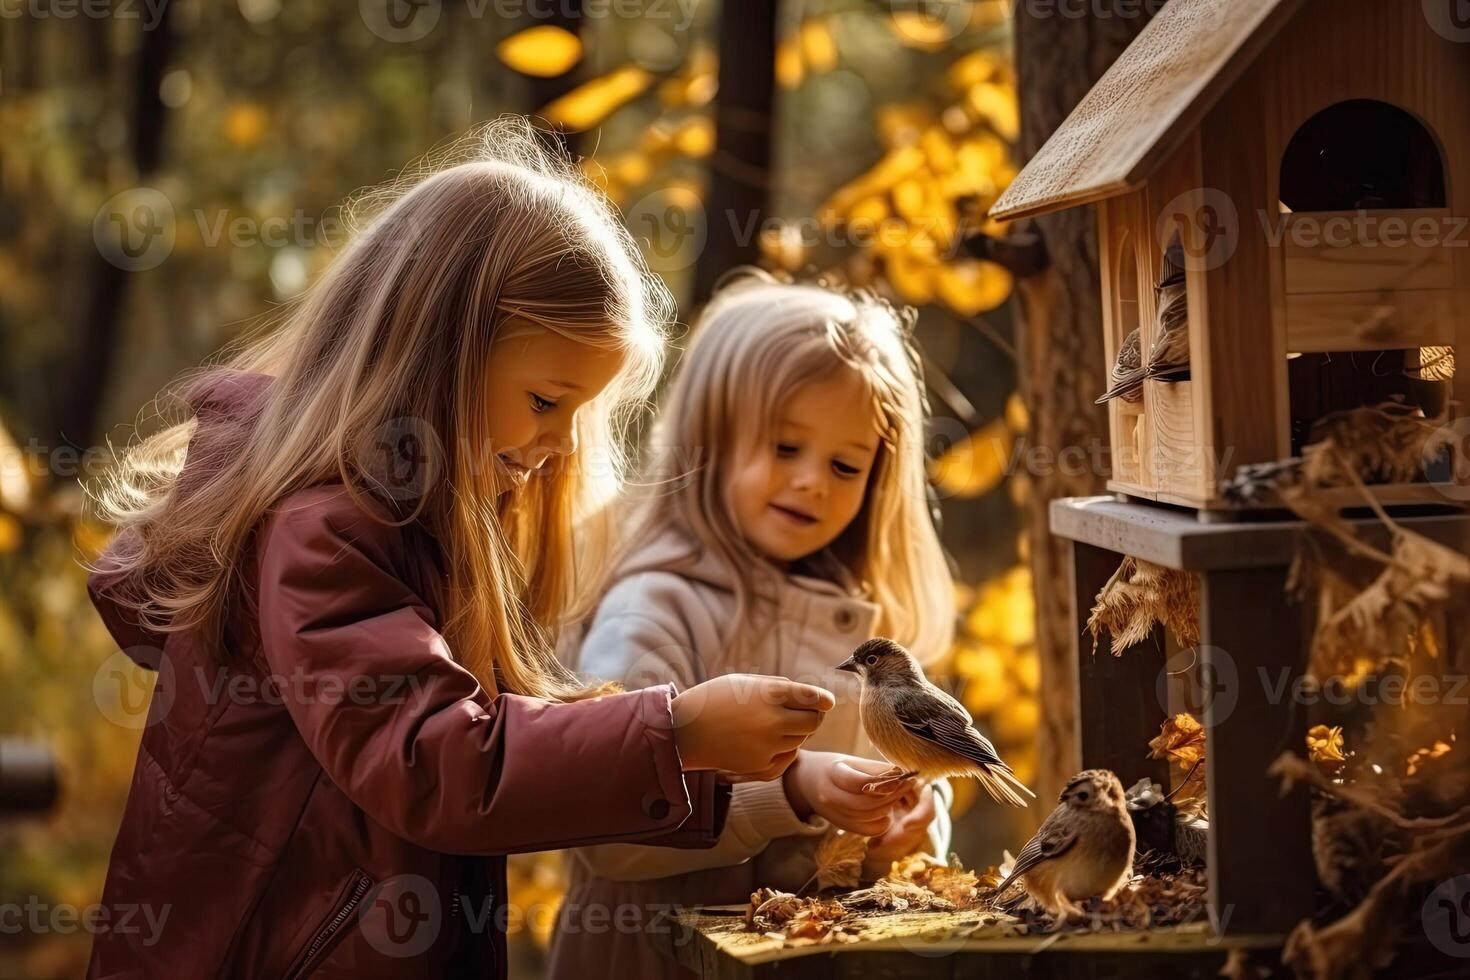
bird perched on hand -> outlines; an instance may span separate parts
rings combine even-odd
[[[895,768],[892,774],[869,786],[919,776],[929,780],[947,776],[974,776],[996,801],[1022,807],[1029,804],[1020,794],[1034,795],[998,756],[992,743],[975,729],[971,716],[960,703],[927,680],[913,654],[895,641],[879,637],[863,643],[838,669],[857,673],[861,679],[860,718],[869,739]]]
[[[1154,338],[1145,361],[1145,377],[1170,382],[1186,381],[1190,376],[1190,363],[1186,274],[1182,245],[1177,235],[1166,250],[1160,280],[1155,287],[1155,304],[1157,315]]]
[[[1098,896],[1109,900],[1129,880],[1135,849],[1135,830],[1127,807],[1124,789],[1118,777],[1107,769],[1089,769],[1076,774],[1061,793],[1059,803],[1016,858],[1013,869],[993,895],[997,899],[1019,877],[1029,895],[1053,914],[1071,915],[1079,911],[1074,903]]]
[[[1110,388],[1094,402],[1100,405],[1117,397],[1129,402],[1136,402],[1142,400],[1145,369],[1142,352],[1140,328],[1134,328],[1126,337],[1116,356],[1110,375]]]

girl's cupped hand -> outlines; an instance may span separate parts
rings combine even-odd
[[[729,674],[704,682],[674,696],[672,707],[675,741],[685,770],[720,770],[731,781],[766,781],[782,775],[795,759],[800,746],[818,729],[826,712],[836,704],[832,693],[822,688],[778,677],[749,674]]]

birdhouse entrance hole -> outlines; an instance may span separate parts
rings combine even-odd
[[[1444,162],[1437,141],[1421,121],[1407,111],[1383,101],[1362,99],[1339,102],[1313,115],[1296,131],[1282,156],[1279,193],[1285,273],[1291,451],[1299,455],[1317,420],[1336,412],[1397,401],[1435,417],[1445,411],[1453,362],[1452,247],[1469,245],[1447,209]]]

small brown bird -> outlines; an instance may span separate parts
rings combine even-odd
[[[896,641],[880,637],[865,642],[837,668],[857,673],[861,679],[860,717],[868,737],[894,767],[894,772],[869,786],[875,788],[892,780],[912,778],[934,779],[946,776],[974,776],[996,801],[1022,807],[1029,804],[1020,794],[1034,795],[998,756],[992,743],[975,729],[971,716],[960,703],[928,681],[914,656]]]
[[[1190,363],[1186,274],[1182,245],[1176,236],[1166,251],[1159,282],[1155,285],[1155,305],[1158,312],[1153,342],[1145,360],[1145,374],[1147,378],[1170,382],[1186,381],[1190,376]]]
[[[1073,915],[1080,911],[1074,903],[1098,896],[1110,900],[1130,878],[1135,848],[1135,830],[1127,808],[1124,789],[1118,777],[1107,769],[1089,769],[1076,774],[1061,793],[1058,805],[1016,858],[1013,869],[994,894],[996,900],[1019,877],[1029,895],[1053,914]]]
[[[1110,375],[1110,388],[1094,402],[1100,405],[1117,397],[1129,402],[1136,402],[1142,400],[1145,371],[1141,347],[1141,336],[1139,328],[1135,328],[1127,336],[1117,354]]]

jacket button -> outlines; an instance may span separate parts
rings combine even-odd
[[[835,624],[840,631],[846,632],[851,630],[856,622],[856,616],[849,608],[840,608],[836,613],[834,617]]]
[[[176,801],[179,796],[179,791],[172,784],[166,787],[164,795],[167,800],[171,802]]]
[[[651,797],[645,797],[643,804],[644,811],[649,818],[656,820],[661,820],[668,816],[670,809],[670,803],[664,798]]]

